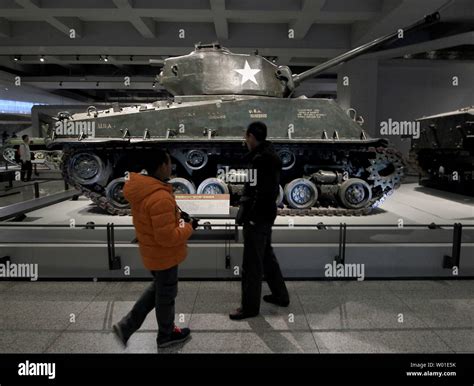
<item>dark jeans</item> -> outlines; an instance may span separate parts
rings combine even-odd
[[[141,296],[135,304],[132,309],[119,323],[125,336],[127,339],[136,331],[140,328],[149,312],[155,308],[156,317],[159,330],[159,336],[167,336],[173,333],[175,313],[175,299],[177,295],[178,287],[178,265],[161,271],[151,271],[154,280]]]
[[[22,160],[21,165],[21,178],[23,181],[26,180],[31,180],[32,172],[32,165],[31,161],[27,161],[23,162]]]
[[[252,225],[246,222],[243,228],[244,242],[244,246],[242,270],[242,309],[246,312],[254,314],[259,312],[260,308],[262,280],[263,273],[273,295],[282,301],[289,301],[289,295],[281,272],[280,267],[271,245],[272,224],[268,223]]]

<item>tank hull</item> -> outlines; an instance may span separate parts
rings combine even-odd
[[[311,215],[326,214],[367,214],[397,188],[403,175],[403,163],[399,153],[389,148],[386,140],[369,138],[357,123],[353,120],[333,100],[300,98],[289,99],[226,95],[218,97],[214,96],[177,97],[172,101],[159,101],[151,105],[124,108],[120,111],[107,110],[103,111],[92,110],[58,122],[49,142],[49,148],[64,148],[63,175],[68,182],[81,190],[109,213],[128,214],[129,210],[120,193],[120,185],[129,171],[139,172],[140,158],[147,152],[153,153],[154,149],[165,148],[171,154],[174,165],[174,177],[188,181],[176,187],[186,188],[181,193],[197,193],[208,179],[222,176],[226,186],[215,184],[206,188],[209,192],[231,194],[231,204],[236,205],[243,185],[228,175],[229,170],[244,170],[246,166],[243,157],[247,151],[243,144],[243,135],[248,124],[254,121],[264,121],[268,128],[267,140],[271,140],[283,163],[281,182],[283,198],[280,203],[282,213]],[[205,186],[200,192],[206,192]]]
[[[412,144],[411,155],[416,162],[420,173],[420,185],[474,196],[474,107],[459,110],[419,119],[420,127],[420,138],[413,140]]]
[[[70,139],[78,138],[81,131],[86,132],[88,139],[107,139],[121,138],[125,135],[128,138],[167,139],[174,137],[184,141],[203,139],[215,140],[242,139],[245,129],[249,123],[258,120],[264,121],[268,128],[268,136],[270,140],[280,139],[305,140],[322,139],[325,131],[328,138],[337,135],[339,139],[360,139],[362,128],[348,116],[334,100],[299,98],[292,99],[278,98],[251,97],[228,95],[217,97],[175,97],[173,101],[161,101],[151,104],[124,108],[119,111],[107,110],[97,113],[74,114],[73,120],[59,122],[55,130],[55,143],[59,144],[62,138]]]

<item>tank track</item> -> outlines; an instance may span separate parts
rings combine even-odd
[[[309,216],[362,216],[371,214],[373,210],[379,206],[385,201],[386,197],[391,195],[398,186],[394,186],[392,190],[379,196],[371,199],[366,207],[358,209],[354,209],[338,207],[316,207],[308,209],[278,208],[278,215],[283,216],[300,216],[304,217]],[[69,177],[67,171],[68,161],[75,152],[64,151],[61,167],[62,175],[66,182],[91,200],[95,204],[102,209],[113,215],[125,216],[126,215],[131,215],[131,209],[116,208],[105,196],[90,189],[83,185],[79,184]],[[391,148],[379,147],[368,147],[365,152],[375,152],[377,156],[369,170],[377,166],[377,162],[381,162],[384,157],[392,158],[397,157],[405,168],[405,163],[400,152]],[[87,151],[87,148],[80,148],[81,152]],[[364,151],[363,149],[356,149],[359,151]],[[101,148],[107,150],[107,148]]]

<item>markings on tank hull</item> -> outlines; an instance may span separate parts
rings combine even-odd
[[[212,114],[212,113],[208,115],[208,118],[211,120],[215,120],[226,119],[226,115],[224,114]]]
[[[97,129],[112,129],[115,127],[110,123],[98,123],[97,127],[99,128]]]
[[[320,112],[320,110],[318,109],[304,108],[306,109],[297,109],[297,118],[306,119],[321,119],[321,118],[326,116],[326,114]]]
[[[267,113],[265,113],[259,109],[251,109],[249,110],[248,111],[251,119],[252,118],[266,118],[268,117]]]

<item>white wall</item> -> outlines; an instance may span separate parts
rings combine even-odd
[[[376,115],[376,122],[386,121],[389,117],[393,120],[402,121],[406,120],[410,121],[425,116],[451,111],[474,104],[474,62],[434,61],[425,60],[410,64],[400,63],[380,63],[378,73],[378,95]],[[410,141],[392,137],[393,143],[405,153],[409,150]],[[459,86],[453,86],[453,76],[459,77]]]
[[[363,127],[369,135],[375,136],[376,116],[375,112],[378,98],[377,93],[378,63],[376,59],[357,59],[344,64],[340,67],[338,73],[337,98],[338,102],[345,111],[349,108],[353,108],[357,110],[357,114],[362,116],[365,121]],[[344,77],[348,77],[348,85],[344,85]]]
[[[445,112],[468,106],[474,105],[474,62],[414,60],[398,60],[379,62],[375,60],[358,59],[341,66],[338,72],[338,101],[343,108],[354,107],[365,119],[365,128],[371,136],[380,137],[380,122],[386,121],[390,118],[395,121],[411,121],[424,116]],[[406,155],[410,147],[410,140],[401,138],[397,136],[388,136],[392,144]],[[347,74],[350,78],[350,87],[343,87],[341,78]],[[459,80],[459,86],[453,86],[453,76],[457,76]]]

